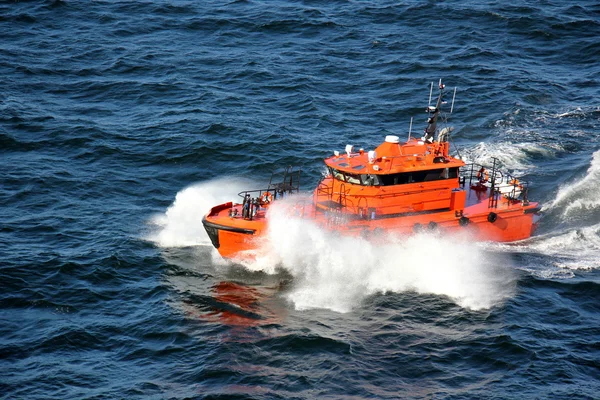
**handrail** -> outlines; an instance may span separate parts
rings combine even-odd
[[[478,182],[477,173],[482,167],[489,171],[489,182],[494,185],[503,184],[507,184],[513,180],[517,180],[520,185],[524,187],[529,185],[527,181],[517,179],[517,177],[505,171],[501,171],[495,166],[491,167],[485,166],[481,164],[475,163],[465,164],[465,166],[461,171],[461,177],[466,177],[469,181],[469,185],[473,183],[473,181]]]
[[[263,193],[271,193],[273,196],[275,193],[275,191],[271,189],[254,189],[252,190],[246,190],[238,193],[238,196],[245,198],[247,194],[252,194],[258,192],[258,196],[255,197],[260,198],[265,194]]]

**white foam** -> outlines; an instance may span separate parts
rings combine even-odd
[[[341,312],[346,312],[357,306],[367,296],[377,293],[413,291],[447,296],[463,307],[473,309],[489,308],[514,295],[515,275],[505,261],[501,262],[464,238],[437,237],[430,234],[422,234],[409,237],[388,237],[382,242],[375,242],[360,238],[333,235],[305,220],[291,217],[277,207],[272,207],[270,213],[269,238],[262,250],[263,254],[257,261],[248,265],[250,269],[272,270],[277,265],[287,269],[294,277],[294,288],[286,295],[297,309],[326,308]]]
[[[572,229],[559,234],[551,234],[534,238],[526,245],[526,251],[532,251],[545,256],[553,260],[553,265],[560,268],[575,270],[587,270],[600,268],[600,223],[594,226]]]
[[[591,163],[586,175],[581,179],[573,183],[561,187],[558,192],[554,201],[545,206],[542,211],[561,209],[563,219],[567,219],[572,216],[583,212],[600,208],[600,150],[594,153]]]
[[[587,271],[600,269],[600,223],[593,226],[573,228],[563,232],[538,235],[524,241],[510,244],[494,243],[487,244],[491,250],[498,252],[521,253],[521,263],[515,267],[542,279],[569,279],[575,277],[575,271]]]
[[[165,213],[154,216],[150,222],[155,228],[148,238],[161,247],[179,247],[201,245],[210,245],[210,241],[202,225],[202,218],[213,206],[230,201],[238,202],[242,199],[236,195],[246,188],[253,187],[239,178],[226,178],[199,183],[186,188],[177,193],[175,200]]]
[[[582,118],[586,117],[589,112],[593,112],[593,110],[587,109],[589,110],[584,110],[584,109],[580,107],[576,107],[575,109],[569,110],[568,111],[556,114],[551,114],[551,117],[560,119],[567,118],[571,118],[575,117]]]
[[[553,157],[556,152],[560,150],[553,145],[547,145],[531,142],[511,143],[513,142],[495,143],[488,143],[482,142],[473,147],[465,149],[463,155],[466,159],[468,163],[475,163],[488,166],[491,166],[493,162],[492,158],[498,159],[501,164],[502,169],[506,169],[518,175],[529,172],[537,167],[529,162],[529,158],[531,154],[539,154],[545,157]]]

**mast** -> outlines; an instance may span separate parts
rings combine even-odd
[[[440,78],[439,87],[440,91],[435,108],[429,105],[426,111],[429,113],[428,124],[424,131],[425,133],[424,140],[430,142],[432,141],[434,136],[437,129],[437,120],[440,112],[440,108],[442,103],[442,98],[444,91],[445,85],[443,85]]]

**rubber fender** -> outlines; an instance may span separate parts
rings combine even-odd
[[[413,232],[417,233],[422,231],[423,229],[423,228],[422,224],[418,223],[415,223],[413,226]]]
[[[461,226],[465,226],[469,225],[470,221],[470,219],[464,216],[459,219],[459,225]]]
[[[437,229],[438,225],[435,221],[430,221],[428,224],[428,228],[429,230],[433,230]]]
[[[492,212],[490,212],[487,217],[488,222],[492,223],[496,222],[496,221],[498,217],[496,213]]]

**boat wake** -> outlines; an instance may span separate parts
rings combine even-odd
[[[501,165],[516,175],[522,175],[530,172],[536,168],[535,164],[531,161],[531,154],[541,157],[551,158],[562,149],[555,145],[549,144],[541,144],[537,142],[512,142],[508,141],[499,143],[490,144],[482,142],[472,147],[463,149],[461,152],[466,162],[487,165],[491,165],[494,158],[500,161]]]
[[[579,220],[589,220],[590,217],[595,217],[598,223],[600,220],[600,151],[596,151],[593,155],[591,164],[583,178],[570,184],[566,185],[559,189],[555,199],[541,210],[544,212],[551,212],[556,214],[562,221]]]
[[[533,251],[551,258],[554,267],[568,271],[555,271],[558,276],[570,277],[574,275],[570,271],[581,270],[590,270],[600,268],[600,224],[592,226],[572,229],[558,234],[550,234],[533,238],[527,246],[527,251]],[[549,272],[551,275],[553,271],[546,271],[542,276],[547,277]]]
[[[542,278],[571,278],[575,276],[574,271],[600,269],[600,150],[593,154],[591,163],[586,173],[579,179],[564,186],[559,189],[554,199],[542,208],[543,216],[538,235],[519,243],[490,245],[498,249],[527,255],[531,259],[520,267]],[[540,257],[547,261],[540,265]],[[552,265],[548,265],[547,259],[552,259]]]

